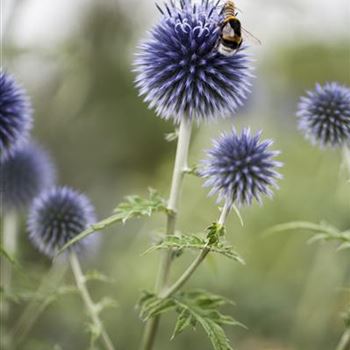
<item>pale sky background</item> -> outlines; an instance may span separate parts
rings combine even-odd
[[[348,38],[350,48],[350,0],[283,0],[279,1],[273,0],[236,0],[237,5],[242,11],[240,16],[243,26],[263,41],[263,49],[268,50],[278,44],[316,39],[322,41],[331,42],[337,38]],[[103,2],[112,7],[118,4],[123,10],[131,15],[135,25],[141,32],[149,28],[159,15],[152,0],[1,0],[4,35],[4,40],[10,40],[19,47],[52,47],[65,40],[71,31],[77,27],[81,18],[91,1],[98,1]],[[6,29],[11,18],[11,37],[7,36]]]

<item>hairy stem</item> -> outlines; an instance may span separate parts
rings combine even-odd
[[[54,263],[49,271],[42,280],[34,296],[23,312],[19,317],[11,332],[16,347],[22,344],[25,339],[37,320],[49,304],[54,301],[54,293],[62,280],[68,266],[65,264]]]
[[[180,126],[175,161],[168,204],[168,209],[166,229],[166,234],[171,235],[175,233],[175,230],[177,218],[178,205],[182,186],[183,178],[188,168],[188,157],[192,126],[192,122],[185,117],[180,124]],[[161,291],[165,289],[167,282],[171,264],[172,262],[172,250],[162,252],[162,256],[155,289],[157,293],[161,293]],[[142,345],[142,349],[147,350],[151,350],[153,347],[159,323],[160,317],[157,316],[148,321],[145,328]]]
[[[18,231],[17,222],[17,216],[15,212],[6,212],[3,216],[1,244],[2,248],[11,258],[15,258],[16,253],[17,249],[17,235]],[[12,263],[5,257],[1,257],[1,284],[3,291],[1,294],[0,310],[1,324],[6,325],[8,322],[10,315],[10,304],[6,301],[7,295],[11,295],[12,283]],[[5,349],[11,347],[11,337],[7,336],[8,337],[4,337],[5,342],[4,347]]]
[[[79,291],[86,307],[88,313],[93,323],[96,328],[100,333],[106,349],[109,350],[115,350],[114,346],[110,339],[98,314],[98,310],[96,305],[93,301],[90,295],[86,286],[86,282],[85,277],[82,272],[80,264],[77,255],[71,252],[70,257],[70,262],[71,266],[76,282]]]
[[[336,350],[346,350],[350,349],[350,329],[347,329],[343,334],[336,348]]]
[[[183,286],[190,278],[204,260],[210,251],[210,247],[206,246],[192,263],[174,284],[162,293],[160,295],[163,299],[171,296],[181,289]],[[218,224],[221,226],[223,226],[229,213],[232,206],[230,204],[226,203],[221,212],[220,219],[219,217]]]

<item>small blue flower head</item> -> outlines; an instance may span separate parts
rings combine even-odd
[[[250,62],[243,49],[229,57],[220,54],[217,49],[220,32],[220,24],[222,20],[221,7],[210,0],[203,0],[197,5],[191,0],[180,0],[178,7],[170,0],[164,5],[164,9],[157,7],[162,15],[160,22],[151,30],[150,35],[139,47],[135,62],[136,80],[136,85],[150,107],[155,109],[158,115],[165,119],[172,119],[178,124],[185,116],[198,122],[232,115],[246,98],[250,85],[249,80],[251,76]]]
[[[34,199],[42,192],[53,186],[55,181],[55,172],[53,163],[47,152],[35,143],[31,142],[16,149],[10,156],[0,163],[0,177],[1,189],[3,196],[3,203],[6,210],[17,210],[29,206]]]
[[[94,209],[88,198],[74,190],[67,187],[59,187],[48,191],[36,198],[31,209],[28,221],[28,226],[29,236],[35,247],[41,252],[49,257],[54,257],[61,247],[96,221]],[[85,238],[72,246],[72,250],[78,252],[87,245],[89,238]]]
[[[312,143],[324,146],[331,146],[335,147],[350,143],[350,88],[335,82],[322,85],[317,84],[315,90],[307,92],[307,96],[301,97],[297,114],[299,121],[299,128]]]
[[[17,83],[12,76],[2,71],[0,73],[0,159],[4,159],[12,153],[14,149],[25,141],[28,135],[32,125],[32,113],[29,101],[24,91]]]
[[[210,195],[214,194],[218,194],[219,201],[224,200],[231,204],[236,203],[239,205],[250,205],[254,198],[260,203],[260,198],[261,194],[272,195],[271,187],[277,187],[276,182],[281,176],[275,169],[283,165],[279,162],[275,161],[274,157],[278,155],[279,151],[273,151],[269,149],[273,142],[269,140],[260,141],[261,132],[251,136],[250,129],[244,129],[240,135],[233,129],[231,133],[222,135],[219,139],[214,141],[213,147],[208,153],[208,159],[203,161],[203,166],[199,173],[202,177],[206,178],[205,186],[211,188]]]

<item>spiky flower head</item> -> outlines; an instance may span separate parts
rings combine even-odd
[[[28,220],[28,226],[29,236],[34,245],[41,252],[49,257],[54,257],[60,248],[96,221],[94,209],[88,198],[84,195],[68,187],[58,187],[45,192],[34,201]],[[71,249],[78,252],[88,244],[89,237],[74,244]]]
[[[350,143],[350,88],[335,82],[320,85],[318,83],[313,91],[308,91],[306,97],[301,97],[297,114],[299,121],[299,128],[312,143],[324,146],[333,146],[335,147]]]
[[[245,129],[238,135],[234,128],[231,133],[221,135],[219,139],[214,141],[213,148],[209,150],[207,159],[203,161],[199,174],[206,179],[205,186],[212,188],[210,194],[218,194],[219,201],[224,200],[231,204],[236,203],[242,205],[250,204],[254,198],[260,203],[262,194],[272,195],[271,187],[277,187],[276,182],[281,176],[275,169],[282,166],[282,164],[273,159],[280,153],[269,149],[273,142],[270,140],[260,140],[261,136],[261,131],[252,136],[249,129]]]
[[[53,163],[47,152],[41,147],[34,142],[30,142],[18,148],[8,157],[0,163],[0,180],[3,203],[6,210],[18,210],[28,206],[41,192],[46,190],[53,186],[55,181],[55,172]]]
[[[17,147],[25,141],[28,135],[32,125],[32,116],[30,103],[24,91],[11,75],[2,71],[0,73],[0,159],[4,159],[10,155],[14,150]]]
[[[198,122],[232,115],[242,103],[249,91],[250,65],[249,60],[243,49],[230,56],[225,56],[219,53],[217,49],[220,32],[220,24],[222,20],[221,7],[218,3],[214,4],[211,0],[203,0],[197,5],[191,0],[180,0],[178,6],[171,0],[165,4],[163,9],[158,6],[162,16],[159,23],[154,26],[149,37],[139,47],[135,62],[135,71],[137,72],[136,85],[150,107],[155,109],[158,115],[165,119],[172,119],[178,124],[185,116]]]

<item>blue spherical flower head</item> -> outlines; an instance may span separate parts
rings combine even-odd
[[[0,175],[1,189],[3,196],[3,203],[6,210],[18,210],[28,206],[41,192],[46,190],[53,186],[55,181],[55,172],[53,163],[47,152],[35,143],[31,142],[16,149],[11,156],[0,163]]]
[[[317,84],[315,90],[307,92],[307,96],[301,97],[297,114],[299,121],[299,128],[305,135],[309,139],[314,143],[324,146],[333,146],[335,147],[350,143],[350,88],[341,85],[335,82],[331,83],[327,83],[322,86]]]
[[[270,150],[271,140],[260,141],[261,132],[251,136],[250,129],[244,129],[241,134],[237,134],[235,130],[228,134],[222,134],[221,138],[215,141],[213,148],[208,151],[208,159],[203,161],[203,166],[199,174],[206,179],[205,186],[211,187],[210,194],[218,194],[219,201],[224,200],[231,204],[236,203],[240,205],[250,204],[254,198],[261,203],[261,194],[272,196],[271,187],[277,187],[276,182],[282,176],[275,170],[283,164],[273,159],[279,154],[279,152]]]
[[[29,236],[34,245],[41,252],[49,257],[54,257],[60,249],[68,242],[96,221],[94,209],[89,200],[85,195],[81,194],[74,190],[66,187],[52,189],[44,193],[35,200],[31,209],[28,221],[28,226]],[[70,247],[73,251],[78,252],[87,245],[89,238],[84,238]]]
[[[13,151],[13,150],[26,140],[32,125],[32,115],[29,101],[24,91],[17,83],[12,76],[2,71],[0,73],[0,160],[9,156]]]
[[[199,4],[195,4],[190,0],[182,0],[177,7],[172,0],[166,4],[163,9],[158,7],[162,15],[160,22],[151,30],[150,37],[141,44],[135,61],[136,85],[150,107],[155,109],[158,115],[166,119],[173,119],[177,124],[185,117],[198,122],[232,115],[243,102],[249,91],[251,73],[249,60],[243,49],[229,57],[221,54],[216,50],[220,34],[220,24],[222,20],[221,6],[210,1],[204,0]]]

